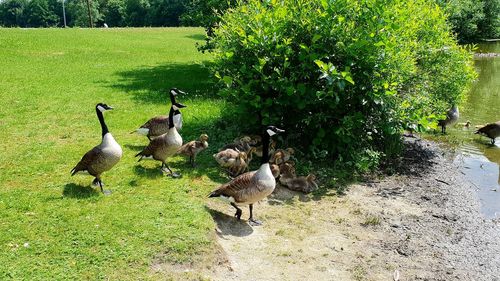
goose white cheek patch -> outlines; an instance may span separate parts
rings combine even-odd
[[[177,94],[177,92],[173,90],[171,92],[172,95],[176,96]]]
[[[269,129],[268,128],[267,133],[270,135],[268,136],[272,136],[276,134],[275,132]]]
[[[100,105],[97,107],[100,112],[104,112],[106,109]]]
[[[176,111],[179,109],[176,105],[172,105],[172,108]]]

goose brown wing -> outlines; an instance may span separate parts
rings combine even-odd
[[[254,175],[257,171],[252,171],[240,175],[229,182],[220,186],[217,190],[213,191],[208,197],[216,197],[220,196],[233,197],[237,201],[245,201],[240,197],[250,188],[255,185]]]
[[[157,116],[150,119],[139,128],[145,128],[150,129],[161,124],[166,123],[168,124],[168,116],[164,115],[160,115],[162,116]]]
[[[135,155],[138,156],[144,156],[146,157],[151,156],[154,154],[155,150],[159,148],[162,144],[162,142],[164,142],[163,138],[159,137],[159,138],[152,139],[148,145],[142,151]]]
[[[101,148],[98,146],[96,146],[86,153],[84,155],[77,165],[71,170],[71,174],[73,175],[80,171],[84,171],[88,170],[90,165],[95,161],[99,159],[100,155],[102,152]]]

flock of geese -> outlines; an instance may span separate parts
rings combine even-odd
[[[281,149],[276,149],[276,143],[272,137],[285,131],[274,126],[268,126],[261,135],[245,136],[237,139],[232,143],[225,146],[217,153],[213,155],[216,161],[228,172],[232,179],[209,194],[209,197],[221,197],[227,199],[236,210],[235,216],[239,220],[242,214],[241,206],[249,206],[250,216],[248,221],[252,225],[260,225],[261,223],[253,218],[253,204],[269,196],[274,190],[276,186],[276,179],[279,178],[280,183],[292,190],[310,192],[318,187],[315,181],[315,176],[311,174],[306,177],[296,177],[294,162],[289,159],[294,152],[293,148]],[[183,120],[180,110],[186,106],[176,101],[176,97],[184,92],[174,88],[169,92],[171,105],[168,116],[157,116],[152,118],[131,133],[137,133],[148,137],[149,143],[144,149],[135,155],[140,161],[144,159],[151,159],[161,162],[161,171],[175,178],[180,177],[180,174],[173,172],[167,164],[167,159],[175,155],[184,155],[189,157],[190,165],[196,167],[196,155],[208,147],[208,135],[202,133],[199,139],[183,144],[183,140],[178,131],[182,128]],[[102,174],[115,166],[121,158],[123,153],[122,149],[109,131],[104,119],[103,113],[114,108],[103,103],[98,103],[95,108],[102,131],[102,138],[101,143],[85,153],[81,159],[71,171],[72,176],[78,173],[87,173],[94,177],[93,185],[100,186],[101,192],[108,194],[103,190]],[[249,171],[249,165],[253,155],[261,156],[261,165],[256,171]]]
[[[442,120],[438,120],[438,126],[440,126],[443,134],[446,133],[446,127],[451,126],[456,124],[467,129],[473,124],[469,121],[462,123],[457,123],[460,116],[458,108],[455,104],[451,109],[448,110],[446,114],[446,118]],[[479,134],[490,138],[491,144],[494,145],[496,138],[500,137],[500,121],[484,125],[475,125],[476,130],[474,134]]]
[[[227,199],[236,210],[235,217],[239,220],[242,214],[241,206],[249,206],[250,215],[249,220],[250,225],[257,225],[262,224],[253,218],[253,204],[269,196],[274,190],[276,186],[276,181],[292,190],[308,193],[318,188],[314,175],[310,174],[306,177],[297,177],[294,167],[295,163],[290,159],[294,152],[293,148],[281,149],[276,149],[276,143],[272,137],[285,131],[274,126],[268,126],[261,135],[246,136],[235,139],[232,143],[225,146],[213,156],[219,165],[227,170],[232,179],[209,194],[209,197],[221,197]],[[173,87],[169,92],[171,104],[168,116],[156,116],[131,133],[138,133],[148,137],[149,143],[143,150],[135,155],[140,161],[144,159],[151,159],[161,162],[161,171],[175,178],[181,175],[172,171],[166,162],[168,158],[178,154],[188,156],[190,164],[195,167],[196,155],[208,147],[208,135],[202,134],[199,139],[183,144],[182,136],[178,132],[182,127],[183,120],[180,109],[187,107],[176,101],[177,95],[185,93]],[[71,171],[72,176],[78,173],[88,173],[94,177],[93,184],[98,186],[104,194],[101,175],[115,166],[121,158],[123,153],[122,149],[110,133],[104,120],[103,113],[114,108],[103,103],[98,103],[95,108],[102,130],[102,142],[88,151]],[[476,133],[489,137],[493,145],[496,138],[500,136],[500,121],[479,127]],[[446,127],[454,124],[458,121],[459,115],[458,108],[454,106],[446,113],[446,119],[438,121],[438,125],[442,127],[442,132],[446,133]],[[261,157],[260,167],[254,171],[249,171],[249,164],[254,155]],[[463,126],[470,126],[470,121]]]

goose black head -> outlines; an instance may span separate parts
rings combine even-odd
[[[96,106],[96,109],[100,111],[101,112],[103,112],[107,110],[111,110],[114,108],[110,106],[109,106],[106,104],[102,103],[98,103]]]
[[[186,94],[186,93],[176,88],[172,88],[169,93],[170,97],[172,103],[175,103],[175,97],[179,94]]]
[[[272,126],[268,126],[266,130],[266,132],[271,138],[274,135],[285,132],[285,130],[283,130],[271,125]]]

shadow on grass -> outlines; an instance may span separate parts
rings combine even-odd
[[[82,199],[95,197],[100,195],[100,191],[97,190],[89,186],[84,186],[73,183],[69,183],[64,186],[63,195],[63,197],[72,198]]]
[[[145,144],[141,145],[124,144],[123,146],[131,150],[139,152],[143,150],[143,149],[149,144],[145,142]],[[146,141],[148,141],[148,142],[150,141],[146,138],[145,137]]]
[[[158,164],[160,164],[154,167],[146,167],[142,166],[140,162],[134,166],[134,173],[139,176],[144,177],[150,178],[151,179],[155,179],[164,177],[164,175],[160,169],[161,164],[159,161]]]
[[[169,104],[169,89],[176,87],[188,93],[185,98],[210,98],[211,96],[213,85],[208,69],[200,64],[167,64],[158,66],[142,68],[115,73],[120,78],[118,83],[109,86],[123,91],[127,94],[132,94],[134,99],[143,103],[154,103]]]
[[[246,220],[237,220],[234,216],[223,213],[217,210],[212,209],[208,207],[205,207],[215,221],[217,225],[217,234],[222,237],[227,235],[239,237],[244,237],[249,235],[253,233],[253,228],[248,224]]]
[[[184,37],[199,41],[201,40],[205,40],[206,39],[206,35],[204,34],[190,34],[192,35],[188,35]]]

